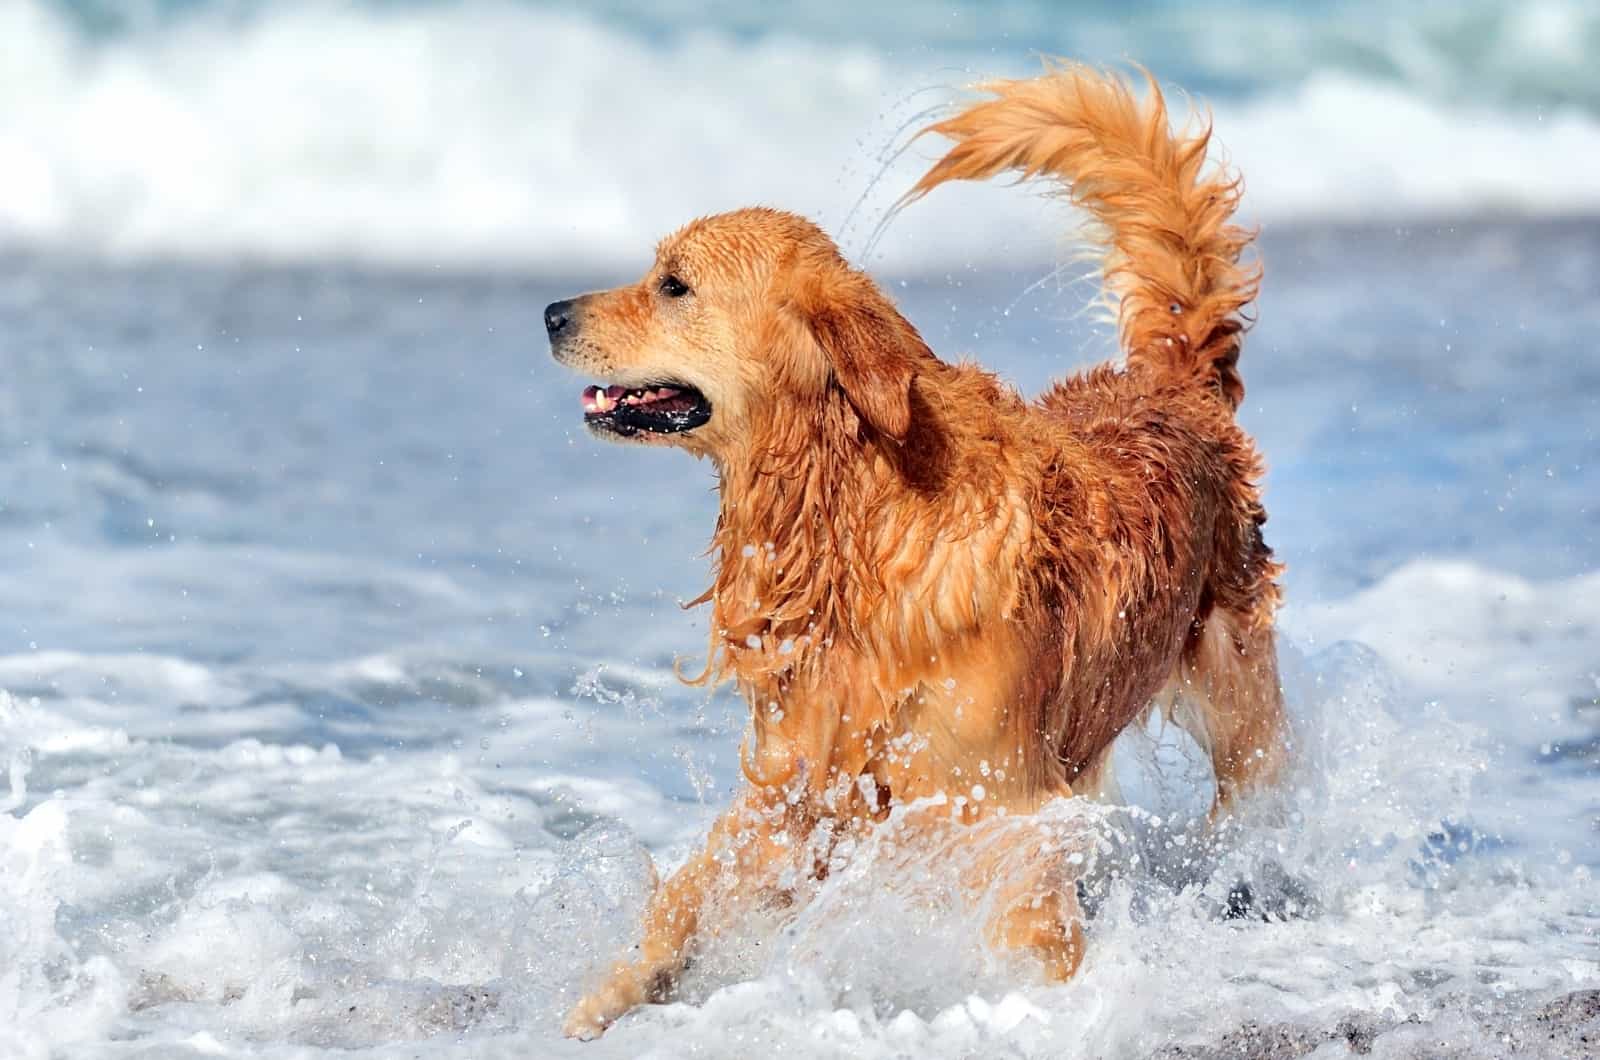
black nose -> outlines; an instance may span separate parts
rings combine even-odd
[[[549,337],[554,338],[567,327],[571,320],[573,304],[571,300],[562,300],[550,304],[544,311],[544,321]]]

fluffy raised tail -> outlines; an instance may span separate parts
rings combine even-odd
[[[1240,181],[1225,172],[1205,172],[1210,125],[1190,134],[1173,134],[1160,88],[1147,74],[1148,93],[1141,103],[1122,77],[1063,63],[1035,79],[996,81],[980,87],[993,96],[925,129],[956,141],[905,197],[910,202],[950,179],[982,180],[1012,169],[1026,178],[1047,177],[1060,181],[1071,200],[1099,222],[1090,237],[1105,248],[1103,263],[1105,293],[1118,305],[1119,332],[1130,370],[1151,371],[1213,389],[1234,409],[1244,396],[1236,365],[1246,321],[1240,311],[1256,297],[1260,269],[1238,260],[1255,235],[1229,222],[1241,195]]]

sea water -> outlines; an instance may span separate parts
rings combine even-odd
[[[750,24],[738,6],[574,13],[521,4],[64,5],[27,1],[0,9],[31,103],[0,115],[0,155],[17,192],[0,203],[0,854],[0,1056],[989,1056],[1253,1055],[1278,1046],[1326,1055],[1580,1055],[1598,1039],[1588,993],[1600,989],[1600,380],[1599,225],[1570,161],[1600,139],[1593,90],[1559,73],[1564,48],[1597,32],[1581,5],[1470,6],[1402,27],[1357,4],[1334,22],[1270,3],[1221,28],[1155,3],[1129,25],[1093,5],[1069,21],[1041,7],[926,15]],[[883,164],[901,126],[978,73],[1023,69],[1028,46],[1142,59],[1215,96],[1219,136],[1248,175],[1268,279],[1244,353],[1244,421],[1267,455],[1268,540],[1289,565],[1281,651],[1297,754],[1273,813],[1204,835],[1206,767],[1184,739],[1155,725],[1118,745],[1118,772],[1133,809],[1062,803],[1046,811],[1080,864],[1091,950],[1077,979],[1056,987],[974,945],[980,922],[941,873],[874,839],[792,916],[730,926],[686,976],[680,1002],[639,1011],[587,1046],[559,1038],[560,1015],[634,932],[652,877],[691,851],[736,784],[743,705],[676,684],[671,664],[703,650],[706,615],[678,606],[701,590],[715,502],[711,469],[679,454],[601,445],[581,429],[577,380],[548,361],[539,313],[549,300],[632,277],[655,239],[692,212],[758,200],[811,211],[856,254],[904,181]],[[1057,204],[995,186],[915,206],[894,221],[868,262],[941,355],[978,357],[1026,391],[1114,353],[1114,335],[1084,307],[1094,288],[1055,242],[1072,219]],[[1223,47],[1229,30],[1279,42],[1244,59]],[[1494,76],[1466,78],[1457,51]],[[1456,166],[1442,144],[1484,160]]]

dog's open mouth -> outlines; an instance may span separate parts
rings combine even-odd
[[[695,429],[707,422],[711,415],[711,405],[701,392],[690,386],[674,383],[664,383],[638,388],[627,388],[617,385],[603,387],[592,385],[583,391],[584,420],[590,428],[630,436],[640,433],[675,434]]]

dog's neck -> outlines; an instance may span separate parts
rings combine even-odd
[[[929,502],[941,492],[949,475],[949,445],[942,419],[914,387],[912,429],[902,442],[874,433],[837,389],[808,406],[763,418],[746,451],[718,464],[720,508],[711,548],[714,557],[713,584],[697,602],[713,602],[711,671],[741,677],[740,657],[780,652],[771,663],[792,670],[808,649],[853,639],[860,614],[887,590],[872,559],[884,534],[912,532],[884,516],[885,499],[915,495]]]
[[[832,394],[811,408],[771,419],[753,435],[748,453],[719,466],[720,509],[712,545],[714,556],[713,584],[704,598],[713,601],[713,652],[723,654],[730,670],[739,673],[738,658],[753,653],[789,656],[852,632],[847,603],[860,587],[852,584],[863,566],[848,560],[866,546],[866,511],[887,478],[897,473],[887,449],[892,443],[875,438],[843,400]],[[781,661],[785,669],[800,660],[790,657]]]

